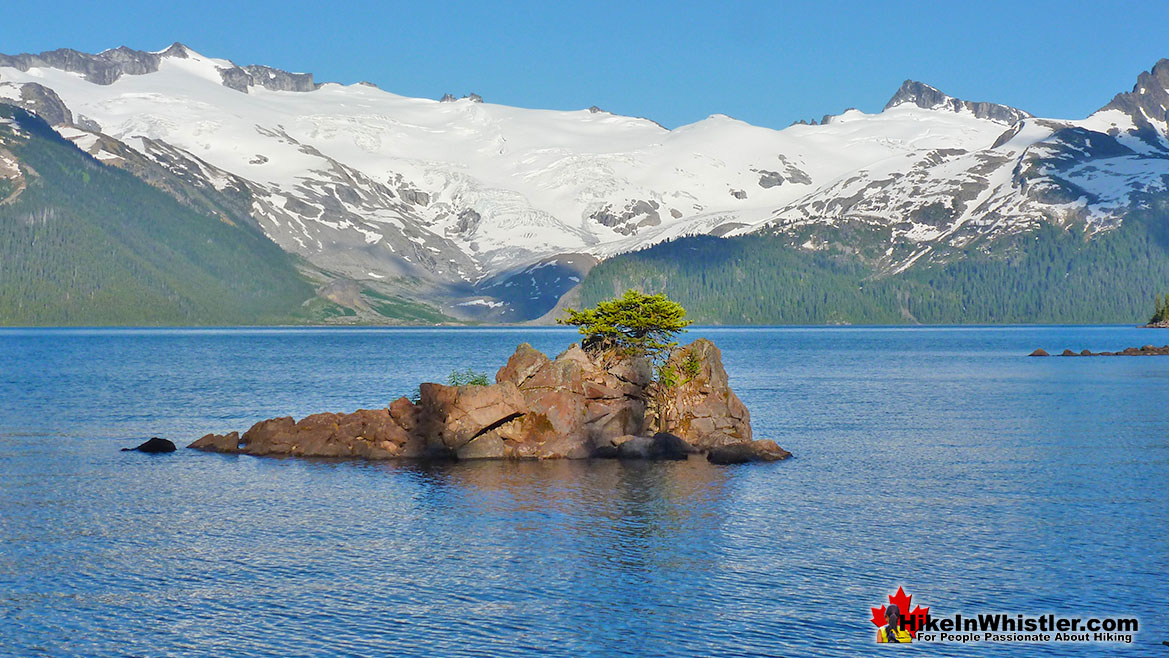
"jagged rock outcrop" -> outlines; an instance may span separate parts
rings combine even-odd
[[[274,91],[310,92],[319,88],[311,73],[292,73],[276,68],[259,65],[250,65],[242,67],[236,66],[219,69],[223,85],[247,94],[249,87],[258,86]]]
[[[1133,121],[1136,134],[1147,142],[1159,149],[1164,150],[1165,146],[1161,134],[1154,122],[1164,124],[1169,122],[1169,59],[1160,59],[1151,70],[1140,74],[1131,92],[1117,94],[1110,103],[1103,107],[1100,111],[1116,110],[1127,114]]]
[[[9,102],[38,115],[52,126],[73,124],[74,119],[71,112],[55,91],[38,83],[26,83],[18,85],[20,99],[5,99],[5,102]],[[13,84],[0,82],[0,86]]]
[[[772,460],[782,449],[766,450],[752,442],[749,413],[730,388],[719,350],[709,341],[702,338],[676,352],[668,363],[689,373],[687,379],[663,394],[656,390],[649,361],[612,352],[590,353],[575,344],[553,360],[526,344],[520,345],[489,386],[449,386],[433,383],[421,384],[417,401],[402,397],[385,409],[355,411],[349,414],[321,413],[297,421],[287,416],[261,421],[243,434],[205,435],[188,447],[212,452],[312,457],[479,459],[540,459],[606,457],[641,459],[685,459],[689,454],[742,445],[733,460]],[[667,404],[668,431],[659,431],[657,404]]]
[[[162,56],[186,56],[186,47],[176,43],[162,53],[145,52],[123,46],[96,54],[85,53],[66,48],[34,54],[0,55],[0,67],[11,67],[23,71],[39,67],[49,67],[80,74],[88,81],[100,85],[110,85],[124,74],[141,75],[157,72]]]
[[[986,102],[972,102],[950,97],[932,86],[912,80],[906,80],[886,105],[885,110],[906,103],[913,104],[924,109],[948,109],[955,112],[969,111],[977,118],[990,120],[1012,125],[1033,115],[1022,110],[1004,105]]]
[[[664,407],[668,410],[669,428],[689,443],[703,449],[751,441],[752,435],[749,411],[729,386],[728,376],[722,364],[721,352],[710,340],[698,339],[689,345],[674,351],[666,365],[678,375],[678,384],[666,393]],[[657,424],[657,416],[652,410],[646,423]]]

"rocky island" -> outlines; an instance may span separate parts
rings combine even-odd
[[[731,389],[718,347],[703,338],[682,347],[656,342],[651,334],[641,350],[623,341],[598,338],[591,324],[580,323],[586,338],[552,359],[523,343],[495,375],[495,384],[463,385],[421,384],[416,399],[401,397],[383,409],[314,414],[297,421],[289,416],[261,421],[243,433],[207,434],[188,447],[220,453],[306,457],[343,457],[373,459],[580,459],[584,458],[681,459],[701,453],[714,463],[782,460],[791,455],[771,440],[754,440],[748,410]],[[665,298],[627,295],[610,303],[632,305],[662,302]],[[638,336],[640,330],[618,329],[624,335]]]

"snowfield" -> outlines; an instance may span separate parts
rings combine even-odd
[[[519,270],[558,254],[577,253],[602,258],[687,234],[737,235],[759,230],[805,232],[852,223],[888,229],[887,268],[905,269],[942,243],[960,246],[987,235],[1077,218],[1101,229],[1116,225],[1134,193],[1165,192],[1169,174],[1168,118],[1107,108],[1081,121],[1039,119],[1000,105],[987,112],[918,83],[907,83],[883,112],[871,114],[850,110],[819,124],[771,131],[720,114],[670,131],[649,120],[593,110],[555,111],[516,108],[464,99],[447,102],[398,96],[367,84],[321,84],[311,91],[277,91],[252,83],[244,91],[226,86],[224,72],[236,65],[177,46],[161,52],[156,72],[120,75],[112,84],[98,84],[77,73],[46,66],[0,67],[0,99],[19,100],[27,82],[52,89],[74,116],[73,124],[55,126],[60,134],[101,160],[117,164],[120,157],[98,138],[111,138],[173,170],[180,160],[184,176],[200,178],[216,190],[247,189],[254,219],[277,243],[330,272],[360,280],[406,277],[470,284]],[[460,306],[495,311],[505,303],[470,294]],[[823,248],[828,240],[811,235],[797,241],[806,249]]]

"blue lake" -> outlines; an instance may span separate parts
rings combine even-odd
[[[708,336],[721,346],[732,386],[750,409],[757,438],[772,438],[796,456],[786,462],[719,467],[700,461],[675,463],[559,462],[420,464],[282,460],[205,454],[187,450],[163,457],[117,451],[157,435],[183,445],[208,432],[245,429],[262,418],[384,406],[422,382],[468,367],[493,374],[521,341],[554,355],[575,340],[574,332],[554,329],[0,330],[0,654],[68,656],[847,656],[882,655],[869,615],[899,586],[934,612],[1138,616],[1142,626],[1132,645],[948,645],[919,649],[931,655],[1169,656],[1169,461],[1169,358],[1025,358],[1034,348],[1111,350],[1169,341],[1169,332],[1122,327],[898,328],[699,328],[686,337]]]

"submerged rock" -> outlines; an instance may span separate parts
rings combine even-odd
[[[287,416],[261,421],[242,434],[207,434],[188,447],[211,452],[282,456],[321,457],[467,459],[544,459],[604,457],[635,459],[686,459],[689,454],[721,446],[751,443],[750,413],[731,390],[718,348],[701,338],[672,354],[669,364],[684,375],[665,396],[654,390],[651,364],[645,359],[612,352],[589,352],[575,344],[553,360],[526,344],[520,345],[489,386],[449,386],[433,383],[421,384],[417,403],[403,396],[384,409],[362,410],[347,414],[325,413],[312,415],[297,421]],[[653,396],[667,404],[670,432],[653,432],[660,425],[649,399]]]
[[[152,437],[143,443],[133,448],[123,448],[122,451],[136,451],[153,454],[175,452],[177,447],[172,441],[156,437]]]

